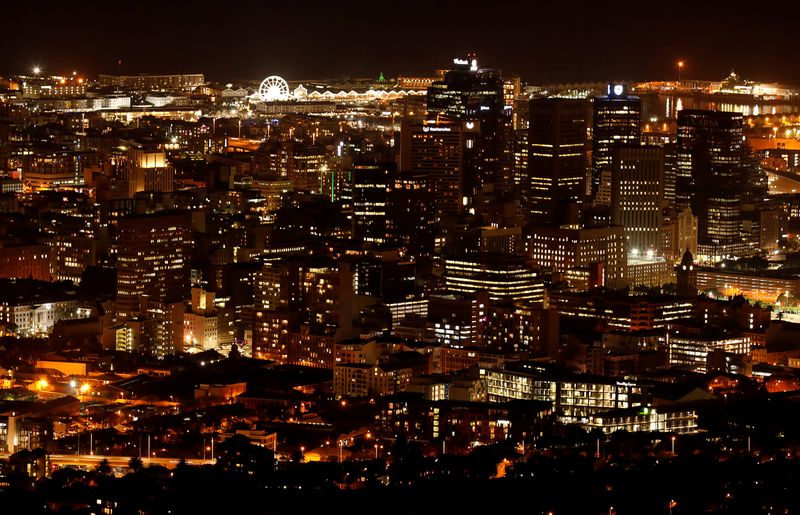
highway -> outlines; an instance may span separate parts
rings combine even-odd
[[[108,460],[110,466],[116,468],[127,467],[131,457],[127,456],[118,456],[61,454],[49,454],[50,463],[59,466],[73,466],[93,468],[100,464],[104,460]],[[151,458],[141,457],[144,466],[155,465],[162,466],[168,468],[174,468],[179,464],[180,459],[173,458],[155,457]],[[186,463],[192,465],[212,465],[216,461],[209,459],[205,460],[201,459],[186,459]],[[0,459],[7,459],[10,455],[7,453],[0,453]]]

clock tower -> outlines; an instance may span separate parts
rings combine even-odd
[[[686,251],[683,255],[680,265],[677,266],[676,271],[677,285],[676,290],[676,294],[681,297],[695,297],[697,294],[697,273],[694,264],[693,256],[687,247]]]

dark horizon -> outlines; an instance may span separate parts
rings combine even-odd
[[[579,6],[569,9],[536,0],[523,4],[500,1],[492,12],[483,12],[466,2],[447,0],[435,3],[408,0],[400,7],[357,0],[343,4],[312,1],[302,6],[272,5],[246,0],[225,11],[217,4],[142,0],[135,7],[91,1],[80,4],[14,4],[5,6],[7,50],[0,66],[0,74],[24,74],[37,64],[46,73],[68,73],[75,69],[85,74],[203,73],[213,81],[257,80],[273,73],[291,80],[409,74],[429,75],[436,69],[446,68],[457,55],[476,52],[482,66],[501,69],[533,83],[621,80],[669,80],[677,77],[675,63],[681,58],[687,63],[682,78],[714,80],[723,78],[733,69],[745,79],[800,85],[800,68],[793,67],[798,37],[790,21],[800,8],[787,2],[774,2],[760,19],[758,13],[736,11],[718,1],[699,3],[675,2],[654,12],[608,4]]]

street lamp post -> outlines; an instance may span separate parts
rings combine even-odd
[[[681,72],[685,65],[685,63],[683,60],[679,60],[677,63],[678,79],[678,83],[682,82],[681,81]]]

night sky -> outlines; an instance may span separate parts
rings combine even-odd
[[[36,63],[47,73],[67,73],[75,69],[91,75],[99,73],[204,73],[211,80],[257,79],[276,73],[290,80],[408,74],[430,74],[433,69],[447,67],[455,55],[476,51],[482,65],[516,73],[531,83],[621,79],[675,79],[675,60],[682,57],[687,63],[684,78],[720,79],[734,67],[740,75],[756,80],[800,84],[800,1],[749,2],[747,10],[735,5],[744,2],[707,0],[622,3],[609,0],[587,3],[573,1],[439,0],[339,0],[298,2],[265,0],[197,1],[44,1],[4,2],[1,8],[0,74],[25,73]]]

